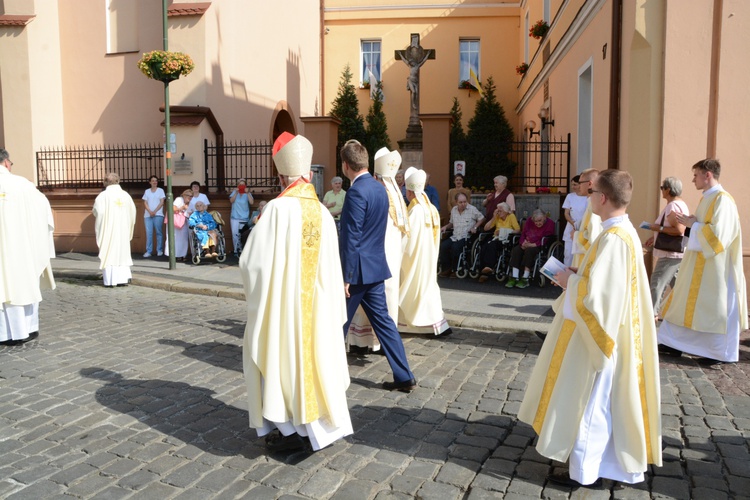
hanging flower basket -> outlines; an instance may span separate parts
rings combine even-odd
[[[523,76],[528,70],[529,66],[528,64],[524,62],[516,67],[516,73],[519,75]]]
[[[540,39],[544,37],[548,32],[550,28],[547,22],[543,20],[539,20],[530,28],[529,32],[529,36],[536,39]]]
[[[193,70],[195,66],[193,61],[189,55],[178,52],[173,52],[156,50],[144,54],[138,62],[138,66],[142,73],[149,78],[167,83],[177,79],[182,75],[187,75]]]

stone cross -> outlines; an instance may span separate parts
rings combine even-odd
[[[407,79],[407,88],[411,94],[411,111],[409,125],[419,125],[419,71],[422,65],[428,60],[434,60],[436,54],[434,49],[424,49],[420,44],[420,35],[417,33],[411,33],[411,44],[403,50],[395,50],[395,60],[402,60],[409,68],[409,75]]]

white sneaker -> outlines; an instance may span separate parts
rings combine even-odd
[[[143,257],[146,258],[150,258],[152,255],[149,253],[147,252],[143,254]]]
[[[164,254],[164,252],[158,252],[157,255],[158,257],[162,257]]]

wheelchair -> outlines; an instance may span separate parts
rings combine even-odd
[[[217,240],[219,241],[214,242],[217,254],[216,261],[220,263],[226,261],[226,247],[225,236],[223,230],[224,222],[219,212],[215,211],[210,212],[217,224]],[[196,265],[200,264],[202,258],[205,258],[204,254],[204,250],[201,246],[194,229],[190,229],[189,233],[189,242],[192,259],[192,263]]]
[[[474,269],[479,266],[479,252],[475,253],[476,245],[481,234],[477,233],[478,234],[470,234],[463,246],[460,254],[458,260],[457,268],[455,272],[458,278],[463,279],[472,274],[473,278]],[[452,235],[452,230],[448,230],[441,234],[441,242]],[[441,274],[442,268],[438,258],[438,268],[437,272]]]
[[[562,262],[564,259],[564,242],[560,240],[557,234],[557,222],[555,222],[556,233],[542,238],[542,251],[537,254],[529,279],[529,283],[538,283],[539,287],[546,286],[548,279],[540,271],[546,261],[553,256]],[[505,282],[511,274],[510,262],[511,252],[513,248],[519,244],[520,238],[520,234],[512,234],[510,238],[502,245],[498,261],[494,270],[495,277],[498,282]]]

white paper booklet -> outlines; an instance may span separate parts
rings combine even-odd
[[[644,221],[640,223],[639,228],[643,229],[650,230],[651,224],[650,222]]]
[[[557,273],[561,272],[566,270],[567,268],[563,263],[553,256],[550,257],[541,268],[540,272],[551,281],[559,285],[559,284],[554,278]]]

